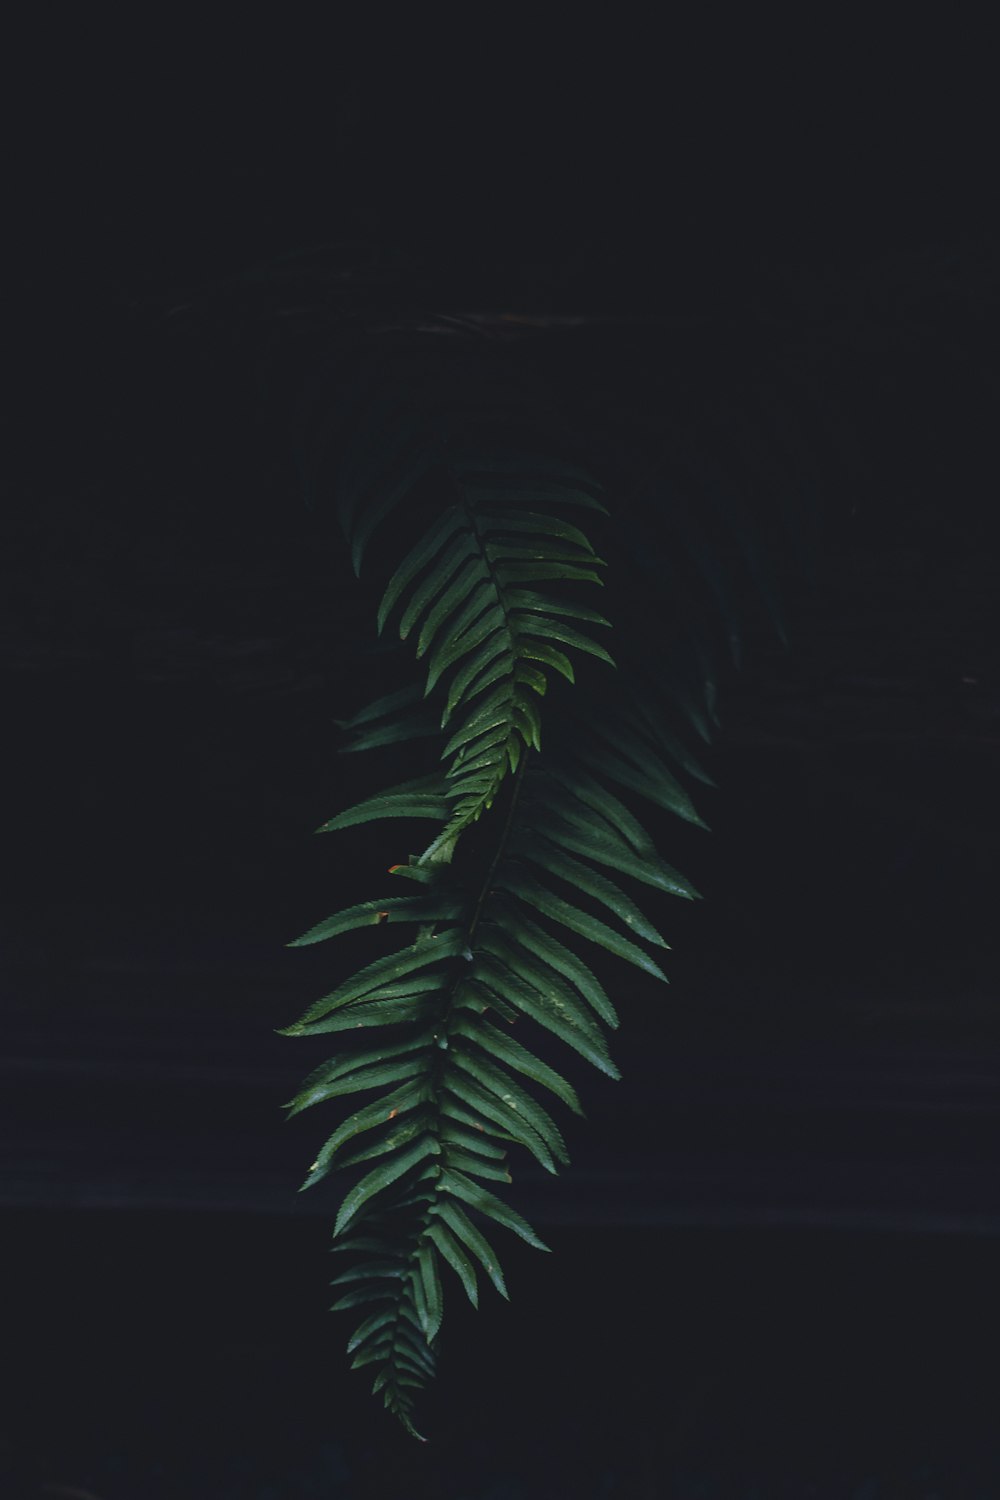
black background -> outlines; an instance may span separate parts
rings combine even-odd
[[[910,1495],[995,1493],[998,1010],[994,782],[1000,701],[994,612],[998,274],[990,90],[975,71],[976,40],[735,34],[700,39],[471,33],[441,49],[399,32],[293,38],[62,34],[39,51],[14,98],[9,199],[11,401],[3,582],[7,783],[3,985],[10,1019],[4,1065],[5,1433],[11,1484],[76,1483],[107,1497],[175,1495]],[[281,1122],[280,1106],[315,1059],[275,1034],[327,985],[334,953],[281,946],[348,898],[335,846],[310,831],[350,798],[360,769],[337,758],[335,716],[365,699],[371,596],[354,583],[330,517],[305,511],[282,427],[260,415],[247,327],[258,309],[217,289],[279,254],[333,242],[328,263],[383,267],[370,294],[432,310],[631,317],[625,330],[586,329],[565,345],[566,370],[710,370],[756,339],[820,346],[859,432],[864,463],[833,507],[821,584],[797,595],[788,655],[760,631],[729,691],[700,806],[713,834],[664,829],[664,847],[707,898],[671,914],[670,991],[629,985],[615,1050],[625,1081],[583,1080],[589,1119],[568,1136],[574,1163],[557,1184],[520,1173],[519,1199],[556,1254],[506,1253],[513,1303],[472,1314],[450,1298],[441,1377],[426,1403],[427,1450],[390,1428],[342,1357],[345,1330],[323,1312],[332,1197],[294,1196],[321,1125]],[[398,855],[357,840],[345,846],[372,878]]]

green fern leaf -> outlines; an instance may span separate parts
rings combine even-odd
[[[302,1027],[361,997],[371,997],[382,983],[390,984],[415,971],[446,958],[455,956],[462,951],[463,941],[459,929],[455,928],[377,959],[343,982],[338,988],[309,1007],[294,1027],[288,1028],[286,1034],[297,1034]]]
[[[594,727],[601,738],[618,749],[628,760],[621,759],[612,751],[590,744],[577,746],[576,754],[593,769],[597,769],[687,821],[702,827],[706,826],[697,813],[688,795],[667,769],[662,760],[643,743],[638,736],[621,727],[600,723]]]
[[[467,1153],[460,1148],[451,1148],[447,1154],[447,1159],[452,1166],[470,1176],[509,1184],[513,1181],[506,1164],[498,1165],[473,1154]]]
[[[550,793],[550,779],[558,783],[551,791],[558,795],[560,786],[573,799],[581,802],[601,815],[610,826],[621,834],[635,850],[644,855],[655,854],[650,836],[621,800],[609,791],[579,764],[574,764],[571,768],[556,764],[549,769],[542,784],[545,788],[543,796]],[[559,806],[565,805],[565,796],[559,798]]]
[[[387,1061],[426,1046],[433,1038],[434,1034],[429,1028],[412,1034],[408,1037],[392,1045],[381,1045],[352,1051],[321,1064],[314,1069],[304,1081],[301,1090],[285,1107],[293,1116],[318,1101],[319,1097],[313,1098],[313,1091],[319,1089],[325,1084],[358,1067]]]
[[[432,1342],[439,1330],[443,1313],[443,1298],[433,1245],[424,1244],[421,1248],[418,1255],[419,1276],[415,1282],[415,1290],[419,1288],[422,1308],[421,1325],[428,1343]]]
[[[474,1267],[461,1245],[456,1235],[442,1223],[431,1222],[426,1232],[441,1254],[458,1276],[469,1300],[474,1307],[479,1308],[478,1285]]]
[[[348,719],[334,721],[339,728],[348,731],[392,715],[402,708],[406,708],[419,702],[421,697],[419,686],[415,684],[410,684],[403,688],[382,696],[374,700]]]
[[[385,1302],[387,1294],[377,1287],[366,1286],[359,1289],[346,1293],[331,1304],[329,1310],[334,1312],[345,1311],[352,1311],[360,1307]]]
[[[688,774],[706,785],[714,787],[715,783],[666,724],[664,716],[654,701],[652,693],[641,686],[636,695],[637,713],[643,722],[643,728],[658,747],[676,762],[678,766]]]
[[[565,520],[535,512],[517,509],[494,509],[489,512],[484,528],[488,533],[539,534],[570,542],[584,553],[594,554],[592,544],[582,531]]]
[[[507,597],[508,608],[512,611],[524,611],[541,614],[545,616],[563,616],[578,619],[610,628],[612,623],[602,615],[590,608],[545,596],[532,591],[511,589]]]
[[[516,659],[514,647],[507,632],[498,631],[492,634],[470,655],[465,663],[452,679],[442,720],[442,725],[447,722],[458,703],[465,698],[472,699],[499,679],[511,680]]]
[[[601,1034],[580,1002],[556,976],[537,971],[537,978],[530,980],[524,977],[532,969],[514,949],[493,938],[488,947],[484,939],[483,953],[476,958],[476,980],[468,981],[474,993],[481,993],[486,1004],[498,1009],[497,1002],[507,1001],[557,1036],[603,1072],[617,1076]]]
[[[462,905],[460,900],[443,892],[433,892],[424,897],[398,897],[360,903],[326,919],[286,946],[291,947],[307,946],[359,927],[452,920],[461,915]]]
[[[561,1007],[571,1006],[575,1015],[576,999],[563,983],[566,979],[607,1026],[618,1028],[619,1019],[605,991],[587,965],[549,933],[527,917],[520,907],[514,906],[504,913],[502,923],[489,929],[484,945],[490,952],[489,939],[495,929],[497,935],[495,943],[501,934],[517,941],[508,950],[513,964],[535,971],[546,988],[553,986],[561,999]],[[602,1033],[591,1024],[593,1036],[603,1043]],[[537,988],[540,979],[529,979]],[[585,1010],[580,1013],[586,1021],[587,1015]]]
[[[508,1063],[533,1081],[547,1088],[564,1102],[575,1113],[582,1116],[583,1112],[578,1096],[572,1086],[553,1069],[491,1023],[481,1021],[473,1025],[467,1017],[460,1015],[452,1025],[452,1034],[476,1042],[490,1055]]]
[[[417,587],[403,612],[399,626],[400,639],[406,639],[423,614],[468,563],[476,557],[475,543],[464,528],[453,539],[431,571]]]
[[[431,1155],[440,1155],[440,1145],[434,1136],[428,1133],[400,1153],[371,1171],[345,1196],[335,1221],[334,1236],[339,1235],[352,1221],[363,1205]]]
[[[416,739],[430,737],[436,734],[438,727],[432,716],[424,710],[355,734],[349,743],[339,746],[337,751],[342,754],[354,753],[391,744],[408,743]]]
[[[352,806],[317,829],[318,833],[338,831],[363,822],[385,818],[414,817],[438,820],[447,815],[448,808],[443,796],[441,778],[433,774],[402,783],[386,791]]]
[[[503,610],[499,605],[495,605],[486,611],[459,636],[451,636],[429,662],[425,692],[430,693],[446,670],[486,642],[489,637],[502,633],[502,639],[494,641],[494,649],[509,648],[509,635]]]
[[[478,1132],[482,1141],[486,1142],[490,1136],[498,1140],[507,1141],[511,1144],[518,1144],[518,1138],[495,1124],[474,1110],[465,1106],[455,1097],[447,1092],[438,1096],[438,1105],[445,1126],[450,1122],[456,1122],[461,1126],[467,1126],[471,1132]]]
[[[611,752],[591,744],[577,748],[577,757],[592,770],[599,770],[613,780],[689,822],[707,830],[707,826],[697,813],[687,795],[675,780],[662,767],[656,771],[638,770]]]
[[[550,1249],[535,1233],[527,1222],[505,1203],[487,1190],[456,1171],[445,1167],[438,1181],[438,1192],[452,1195],[513,1232],[534,1248],[545,1251]]]
[[[339,1148],[361,1133],[375,1128],[398,1116],[427,1102],[429,1093],[425,1082],[408,1083],[393,1093],[370,1103],[344,1120],[327,1139],[312,1165],[304,1187],[312,1186],[327,1174]]]
[[[455,1046],[450,1051],[451,1062],[468,1073],[484,1088],[496,1096],[504,1106],[526,1122],[545,1142],[555,1159],[566,1165],[569,1160],[562,1136],[555,1123],[544,1109],[521,1088],[504,1068],[489,1060],[488,1054],[478,1048]],[[448,1074],[448,1087],[452,1082],[452,1073]]]
[[[346,1071],[319,1090],[311,1091],[320,1095],[319,1099],[309,1102],[321,1102],[377,1087],[423,1076],[426,1071],[425,1056],[419,1055],[375,1064],[369,1067],[361,1067],[352,1071]]]
[[[444,1086],[454,1099],[466,1105],[492,1126],[498,1125],[528,1150],[545,1170],[552,1174],[557,1171],[554,1157],[546,1141],[518,1111],[470,1078],[451,1068]]]
[[[534,832],[521,831],[511,844],[510,852],[529,860],[541,869],[566,881],[603,904],[636,935],[657,946],[664,948],[670,947],[630,898],[614,883],[569,855],[560,852],[556,846]]]
[[[491,580],[484,573],[479,557],[473,557],[428,613],[420,630],[415,654],[419,660],[424,656],[443,627],[448,625],[440,641],[439,650],[445,649],[450,641],[462,634],[487,610],[496,608],[496,592]]]
[[[446,1117],[441,1121],[440,1136],[441,1142],[457,1146],[463,1149],[496,1161],[505,1160],[507,1151],[498,1146],[482,1132],[466,1129]]]
[[[547,643],[528,636],[519,639],[519,648],[522,654],[530,659],[541,661],[553,667],[571,683],[575,682],[575,676],[572,664],[565,654]]]
[[[659,857],[642,856],[614,834],[603,820],[586,820],[561,807],[540,812],[533,820],[533,829],[557,846],[569,852],[582,854],[596,862],[629,875],[643,883],[665,892],[689,899],[698,899],[698,892],[680,874]]]
[[[337,1162],[338,1170],[345,1170],[397,1150],[422,1132],[433,1128],[435,1121],[428,1110],[422,1110],[399,1122],[393,1121],[391,1125],[374,1144],[348,1152],[341,1152]]]
[[[503,582],[508,585],[524,582],[537,582],[551,580],[571,580],[602,585],[604,581],[592,569],[565,562],[547,561],[525,561],[500,563],[499,569]]]
[[[397,986],[388,986],[379,991],[379,999],[352,1003],[319,1021],[309,1024],[298,1023],[276,1033],[285,1036],[312,1036],[415,1022],[427,1022],[431,1008],[439,999],[439,994],[427,987],[400,998],[391,998],[391,993]]]
[[[667,982],[666,976],[656,963],[634,944],[621,937],[603,922],[551,893],[527,874],[520,874],[508,869],[498,877],[498,885],[532,907],[657,978]]]
[[[556,619],[552,619],[525,613],[518,613],[513,618],[517,631],[521,634],[536,637],[547,637],[595,656],[614,667],[616,663],[610,654],[601,646],[582,633]]]
[[[425,567],[433,566],[437,575],[437,561],[444,544],[450,542],[463,523],[460,507],[454,505],[447,508],[397,568],[385,590],[378,610],[377,621],[378,635],[382,634],[385,625],[400,597]]]

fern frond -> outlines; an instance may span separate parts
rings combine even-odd
[[[685,742],[691,731],[710,744],[716,720],[722,656],[738,662],[743,635],[737,553],[751,576],[768,581],[745,520],[711,470],[678,475],[647,468],[601,551],[630,560],[637,582],[614,619],[620,672],[597,636],[611,622],[582,599],[608,566],[585,529],[609,514],[604,489],[582,465],[536,451],[521,437],[516,452],[499,444],[489,423],[470,425],[456,400],[454,423],[414,398],[407,410],[392,392],[361,399],[340,431],[345,475],[338,509],[356,570],[389,539],[398,546],[376,608],[379,635],[391,625],[413,651],[423,677],[342,721],[350,750],[437,736],[439,769],[366,798],[331,818],[319,831],[334,832],[386,817],[431,822],[431,841],[391,871],[411,883],[411,895],[358,902],[320,921],[288,946],[306,946],[369,926],[376,956],[311,1006],[286,1035],[334,1035],[337,1051],[314,1069],[288,1106],[289,1115],[370,1091],[371,1098],[340,1121],[315,1157],[302,1190],[344,1171],[349,1184],[336,1217],[333,1246],[352,1256],[335,1308],[361,1315],[348,1346],[355,1367],[373,1366],[375,1390],[411,1433],[414,1397],[432,1376],[447,1289],[455,1284],[477,1306],[481,1271],[504,1298],[508,1291],[491,1239],[498,1226],[537,1248],[547,1248],[506,1197],[520,1158],[555,1174],[570,1158],[552,1100],[582,1115],[577,1089],[548,1059],[559,1042],[613,1080],[620,1076],[606,1043],[619,1015],[587,955],[596,950],[666,982],[658,957],[669,947],[651,903],[655,893],[697,900],[699,892],[663,858],[633,805],[637,798],[695,827],[705,828],[686,783],[713,783]],[[641,508],[669,500],[675,545],[665,546]],[[737,544],[715,549],[714,520],[730,527]],[[650,636],[666,592],[673,610],[667,625]],[[700,487],[713,490],[714,521],[702,512]],[[396,539],[404,500],[412,531]],[[400,922],[417,933],[398,947]]]

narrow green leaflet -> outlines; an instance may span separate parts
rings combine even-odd
[[[591,609],[575,603],[554,598],[531,591],[516,589],[511,589],[507,596],[508,608],[512,611],[528,611],[546,615],[571,617],[597,624],[610,628],[611,623],[606,617]]]
[[[673,802],[669,809],[690,822],[704,826],[688,794],[648,743],[630,727],[599,720],[594,726],[600,736],[627,757],[641,774],[645,774],[646,782],[665,798]],[[652,791],[644,793],[652,799]]]
[[[698,892],[675,870],[659,857],[642,856],[622,840],[617,838],[604,820],[591,820],[573,815],[560,805],[558,811],[550,809],[533,817],[533,829],[564,850],[584,855],[597,862],[624,873],[641,882],[665,892],[689,899],[698,899]]]
[[[452,541],[432,570],[417,587],[403,612],[399,626],[400,638],[405,639],[427,609],[472,557],[476,556],[475,540],[463,529]]]
[[[452,1232],[457,1240],[464,1244],[479,1261],[498,1292],[507,1301],[509,1297],[499,1262],[492,1248],[461,1208],[444,1197],[439,1197],[432,1210]]]
[[[372,994],[384,983],[391,983],[416,970],[426,967],[442,958],[455,956],[462,951],[463,943],[462,935],[458,927],[422,943],[417,943],[376,960],[342,983],[336,990],[314,1003],[293,1027],[287,1028],[283,1034],[297,1034],[299,1029],[358,998]]]
[[[286,1106],[292,1116],[322,1099],[319,1093],[323,1086],[344,1074],[369,1065],[381,1063],[417,1050],[428,1045],[434,1038],[434,1032],[428,1028],[413,1033],[399,1042],[349,1050],[321,1064],[306,1078],[300,1091]]]
[[[523,1089],[518,1085],[506,1070],[490,1060],[481,1050],[459,1045],[452,1048],[450,1055],[453,1063],[470,1074],[474,1079],[526,1122],[543,1139],[555,1158],[565,1164],[569,1162],[562,1136],[550,1115]],[[449,1085],[453,1082],[450,1074]]]
[[[539,660],[553,667],[572,683],[576,680],[573,665],[565,653],[530,635],[518,638],[518,645],[522,654],[530,659]]]
[[[506,1160],[507,1152],[493,1143],[483,1132],[464,1128],[446,1117],[441,1121],[440,1136],[442,1143],[454,1144],[461,1148],[497,1161]]]
[[[707,785],[713,787],[717,784],[671,730],[661,709],[653,700],[652,690],[636,693],[637,712],[647,733],[661,749],[669,756],[689,775]]]
[[[483,529],[489,533],[508,533],[513,534],[536,533],[569,541],[584,552],[593,553],[593,546],[581,530],[564,519],[527,510],[515,509],[492,509],[488,513]]]
[[[338,1074],[321,1085],[315,1085],[298,1098],[300,1102],[290,1110],[290,1116],[310,1106],[349,1094],[420,1076],[426,1072],[425,1057],[417,1050],[415,1055],[408,1055],[385,1060],[379,1059],[366,1066],[346,1067]]]
[[[387,986],[385,990],[379,990],[379,999],[353,1003],[316,1022],[283,1029],[277,1034],[291,1036],[310,1036],[408,1023],[428,1021],[435,1009],[440,1009],[438,992],[429,990],[413,991],[410,996],[394,999],[390,997],[395,986]]]
[[[326,1175],[339,1148],[363,1132],[381,1125],[426,1101],[428,1097],[427,1085],[422,1081],[409,1083],[389,1095],[372,1102],[350,1116],[328,1137],[312,1165],[304,1187],[309,1187]]]
[[[346,1293],[330,1305],[330,1311],[348,1311],[376,1303],[384,1303],[389,1295],[377,1283],[373,1286],[365,1286],[359,1289]]]
[[[577,748],[577,758],[591,769],[600,771],[613,780],[687,821],[703,828],[707,827],[697,813],[683,789],[665,772],[655,777],[636,769],[622,758],[592,744]]]
[[[561,787],[570,797],[584,803],[598,813],[641,854],[655,853],[650,836],[626,806],[580,765],[574,765],[571,769],[557,764],[541,775],[537,793],[543,798],[554,794],[559,797],[558,806],[564,806],[564,798],[558,795]],[[553,780],[557,783],[556,788],[550,788]]]
[[[614,660],[607,650],[582,633],[556,619],[551,619],[520,612],[512,616],[518,633],[535,637],[541,636],[550,638],[595,656],[615,667]]]
[[[498,1127],[494,1127],[488,1118],[465,1106],[446,1091],[438,1096],[438,1105],[446,1126],[451,1121],[469,1127],[470,1131],[477,1132],[483,1142],[487,1142],[490,1137],[514,1144],[518,1143],[518,1137]]]
[[[432,1128],[432,1119],[427,1109],[421,1111],[383,1128],[381,1138],[367,1147],[341,1153],[338,1159],[338,1169],[347,1169],[397,1150],[419,1134]]]
[[[371,1171],[345,1196],[337,1216],[334,1231],[335,1236],[342,1233],[362,1207],[377,1194],[381,1192],[429,1156],[440,1154],[440,1146],[433,1134],[426,1134],[405,1150]]]
[[[318,924],[301,937],[287,944],[288,947],[306,946],[362,926],[452,920],[461,915],[462,903],[458,897],[442,892],[433,892],[424,897],[397,897],[363,902],[337,913]]]
[[[454,1066],[449,1071],[444,1087],[459,1101],[467,1104],[484,1119],[499,1126],[527,1148],[543,1168],[552,1174],[556,1172],[555,1160],[551,1150],[544,1138],[512,1105],[502,1100],[490,1090],[482,1086]]]
[[[553,1069],[508,1035],[491,1023],[481,1021],[473,1025],[467,1017],[459,1015],[452,1025],[452,1034],[464,1037],[482,1047],[488,1054],[509,1064],[531,1080],[547,1088],[579,1115],[584,1114],[578,1097],[573,1087]]]
[[[316,830],[320,833],[336,831],[367,821],[383,818],[414,817],[438,820],[447,815],[448,808],[443,793],[441,776],[435,774],[399,784],[387,791],[365,800],[345,810]]]
[[[439,639],[439,650],[444,650],[453,638],[463,633],[486,610],[497,606],[495,586],[480,556],[474,554],[464,565],[462,569],[427,614],[421,627],[415,654],[419,660],[429,650],[435,639]],[[428,668],[432,668],[436,660],[436,654],[429,659]],[[446,623],[448,628],[441,632]]]
[[[361,1345],[373,1338],[374,1335],[385,1329],[394,1327],[399,1315],[396,1308],[392,1303],[367,1316],[357,1328],[347,1343],[347,1352],[352,1353]]]
[[[462,512],[456,504],[448,507],[430,528],[421,542],[413,548],[396,570],[384,592],[378,611],[377,628],[380,635],[395,605],[403,593],[425,567],[437,565],[438,555],[444,543],[450,540],[463,521]]]
[[[506,627],[506,617],[501,607],[497,604],[483,613],[459,636],[451,636],[429,664],[426,689],[429,694],[443,673],[451,666],[461,660],[496,632],[502,638],[494,643],[497,649],[509,648],[509,633]]]
[[[506,1165],[498,1165],[472,1153],[468,1153],[454,1146],[448,1152],[448,1164],[469,1176],[502,1182],[509,1185],[513,1180],[510,1172]]]
[[[500,1199],[459,1172],[445,1168],[442,1172],[438,1184],[438,1191],[452,1195],[513,1232],[534,1248],[546,1251],[550,1248],[539,1238],[524,1219]]]
[[[603,580],[592,569],[567,562],[551,561],[505,561],[498,564],[498,571],[504,583],[508,585],[525,582],[538,582],[548,580],[573,580],[603,585]]]
[[[458,1276],[469,1300],[478,1309],[478,1286],[474,1266],[466,1254],[456,1234],[443,1223],[431,1222],[426,1232],[441,1254]]]
[[[599,901],[610,910],[636,935],[657,946],[665,948],[669,946],[627,895],[611,881],[560,850],[545,838],[527,832],[519,834],[510,851],[522,856],[549,873],[556,875]]]
[[[564,1006],[575,1003],[571,993],[560,987],[563,979],[568,980],[603,1022],[610,1027],[617,1028],[620,1021],[605,991],[586,964],[543,928],[529,918],[518,905],[504,911],[502,923],[491,922],[488,932],[495,943],[509,937],[516,941],[507,951],[513,964],[530,965],[530,971],[541,976],[541,982],[549,986],[555,986]],[[600,1031],[593,1026],[593,1035],[602,1040]],[[538,979],[529,979],[533,983],[538,987]],[[517,944],[527,952],[519,953]],[[484,945],[489,949],[489,940]]]
[[[334,720],[338,727],[344,730],[352,730],[369,723],[380,720],[394,714],[399,710],[419,703],[422,695],[418,684],[410,684],[404,688],[379,697],[348,719]]]
[[[438,727],[430,714],[425,709],[355,733],[350,742],[338,747],[338,754],[352,754],[390,744],[407,742],[436,735]]]
[[[421,1318],[422,1328],[428,1343],[432,1342],[439,1330],[443,1312],[443,1300],[433,1244],[423,1244],[418,1254],[419,1279],[418,1284],[422,1292],[422,1298],[425,1316]]]
[[[508,634],[499,631],[497,636],[487,638],[455,674],[449,687],[442,723],[446,723],[455,708],[462,699],[475,697],[487,687],[499,680],[512,678],[516,658],[515,645]]]
[[[501,962],[495,962],[486,949],[476,960],[476,979],[469,983],[473,993],[481,989],[485,1003],[495,1005],[499,996],[505,996],[522,1012],[556,1035],[603,1072],[617,1076],[603,1037],[585,1009],[556,978],[540,975],[535,984],[524,979],[515,967],[517,959],[511,950],[504,951]],[[510,969],[505,964],[509,952],[511,957]],[[499,942],[495,940],[491,947],[499,949]]]
[[[551,893],[526,874],[522,875],[506,869],[498,878],[498,885],[515,895],[527,904],[650,974],[666,982],[666,976],[657,964],[636,945],[621,937],[603,922]]]

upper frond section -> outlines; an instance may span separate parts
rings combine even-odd
[[[607,515],[597,481],[578,465],[527,452],[464,446],[433,425],[391,423],[393,406],[376,400],[344,459],[340,514],[358,568],[370,541],[405,497],[418,491],[431,519],[393,570],[377,608],[379,632],[394,618],[401,639],[415,642],[415,656],[425,663],[424,696],[437,704],[437,728],[447,732],[442,754],[447,812],[440,832],[424,852],[425,861],[449,861],[461,832],[491,806],[503,781],[529,749],[541,749],[540,701],[553,672],[573,683],[574,661],[581,653],[614,666],[614,659],[592,632],[610,626],[605,616],[560,591],[562,585],[601,585],[604,563],[572,512]],[[434,732],[408,690],[386,697],[347,725],[354,735],[349,750]],[[437,792],[395,804],[410,816],[438,810]],[[353,821],[392,812],[389,799],[351,811]],[[326,827],[344,826],[345,814]]]

